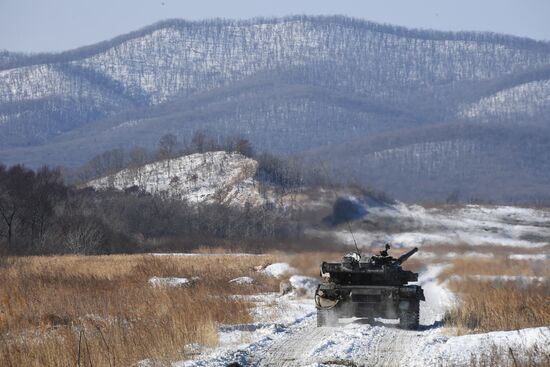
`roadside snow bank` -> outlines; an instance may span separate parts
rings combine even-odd
[[[536,362],[543,362],[550,351],[550,328],[545,327],[450,337],[443,335],[434,328],[423,331],[406,331],[389,327],[351,324],[344,327],[318,331],[325,333],[316,344],[311,345],[295,366],[304,365],[318,366],[326,361],[352,361],[358,365],[377,365],[423,367],[428,366],[471,366],[473,361],[478,361],[473,365],[497,365],[502,366],[513,365],[513,358],[519,363]]]
[[[151,286],[156,288],[161,287],[170,287],[187,286],[201,279],[198,277],[193,277],[190,279],[186,278],[170,277],[160,278],[162,277],[151,277],[148,282]]]
[[[296,273],[297,271],[296,269],[292,267],[287,263],[274,263],[270,265],[269,265],[262,270],[263,273],[270,276],[274,277],[279,278],[287,274]]]
[[[550,353],[550,327],[540,327],[508,331],[500,331],[481,334],[467,335],[445,338],[447,337],[438,336],[426,341],[423,347],[422,362],[417,365],[428,365],[435,364],[439,361],[446,361],[447,365],[470,366],[473,360],[481,362],[491,362],[489,358],[497,358],[489,365],[512,365],[516,363],[542,363]]]

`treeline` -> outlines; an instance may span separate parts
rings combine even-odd
[[[0,250],[6,254],[61,254],[65,253],[88,254],[128,253],[158,250],[186,250],[199,246],[236,244],[240,247],[248,247],[252,251],[258,251],[266,243],[291,241],[300,237],[302,224],[291,211],[271,207],[231,207],[214,204],[191,205],[184,201],[158,196],[152,196],[135,189],[124,191],[96,191],[92,189],[80,189],[64,184],[60,170],[44,167],[36,172],[19,165],[8,167],[0,165]]]
[[[95,156],[82,166],[69,173],[71,181],[80,182],[85,182],[91,179],[115,173],[126,168],[136,168],[156,161],[174,158],[195,153],[202,153],[214,151],[231,151],[238,152],[248,157],[252,157],[254,153],[253,149],[248,140],[238,136],[223,138],[216,138],[203,131],[196,131],[193,135],[189,144],[179,140],[177,136],[173,134],[165,134],[159,139],[156,150],[149,150],[143,147],[135,147],[129,150],[119,149],[108,150]]]
[[[259,182],[284,192],[304,186],[324,186],[329,185],[331,181],[321,169],[310,163],[306,164],[294,159],[288,158],[284,159],[268,153],[258,153],[251,143],[243,137],[236,136],[221,138],[204,131],[197,131],[192,137],[188,145],[173,134],[166,134],[159,139],[156,150],[151,151],[141,147],[135,147],[127,151],[123,149],[117,149],[109,150],[97,155],[81,167],[73,171],[66,171],[70,178],[70,182],[79,184],[84,183],[92,179],[112,174],[127,168],[135,168],[161,160],[170,159],[192,154],[219,151],[237,152],[247,157],[254,159],[259,163],[255,177]]]
[[[0,70],[5,69],[47,63],[66,63],[76,60],[89,57],[136,38],[146,36],[160,29],[167,28],[175,28],[184,31],[202,27],[211,28],[213,32],[219,33],[223,27],[249,27],[261,24],[274,24],[286,22],[310,22],[316,24],[320,27],[329,27],[335,24],[366,31],[391,34],[402,37],[442,41],[469,41],[495,43],[510,47],[527,48],[537,48],[547,51],[550,47],[548,42],[534,40],[529,38],[505,35],[491,32],[448,32],[431,30],[415,29],[385,24],[381,24],[360,19],[343,16],[305,16],[301,15],[276,18],[265,18],[259,17],[248,20],[211,19],[192,21],[181,19],[173,19],[162,21],[114,38],[91,45],[59,53],[15,54],[4,50],[0,50],[0,56],[6,56],[4,62],[0,64]]]

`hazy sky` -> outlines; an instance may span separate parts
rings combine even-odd
[[[248,18],[258,16],[278,16],[294,14],[336,14],[347,15],[379,22],[412,27],[445,30],[473,30],[498,32],[550,41],[550,0],[337,0],[278,0],[274,1],[254,0],[0,0],[0,48],[12,51],[60,51],[98,42],[142,27],[163,19],[172,18],[198,19],[219,17],[230,18]]]

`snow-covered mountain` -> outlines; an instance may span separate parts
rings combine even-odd
[[[155,195],[166,195],[170,197],[186,200],[190,203],[218,203],[241,206],[246,204],[257,205],[265,202],[259,191],[259,183],[254,178],[258,163],[254,160],[237,153],[217,152],[198,153],[171,159],[159,161],[138,167],[125,169],[115,174],[92,180],[84,185],[98,190],[107,189],[114,189],[123,190],[133,188]]]
[[[384,166],[408,166],[407,154],[393,154],[400,151],[432,150],[443,140],[450,141],[449,156],[461,172],[469,172],[470,160],[462,160],[462,152],[475,144],[468,140],[461,146],[453,136],[441,137],[437,127],[466,123],[476,128],[480,126],[516,128],[516,135],[523,136],[533,128],[548,130],[550,63],[550,43],[490,33],[454,33],[407,29],[338,16],[326,17],[293,16],[273,19],[188,21],[180,20],[165,21],[102,43],[57,54],[22,55],[4,52],[0,55],[0,158],[4,163],[22,162],[35,167],[44,163],[76,166],[106,149],[140,146],[152,148],[163,134],[173,133],[186,142],[199,129],[220,137],[242,135],[263,150],[281,154],[301,154],[314,150],[325,153],[322,159],[338,158],[334,165],[360,172],[364,167],[347,163],[378,160],[349,150],[344,154],[337,148],[351,141],[366,141],[385,148],[380,154]],[[392,145],[387,133],[407,134],[420,128],[423,138],[410,144],[412,148]],[[435,175],[440,178],[444,173],[436,170],[424,171],[422,167],[437,167],[438,154],[423,154],[412,167],[421,167],[418,176]],[[375,184],[397,196],[403,192],[393,182],[407,183],[407,175],[403,174],[394,180]],[[512,174],[513,168],[501,159],[498,171]],[[456,188],[444,184],[441,191],[446,195]],[[532,162],[535,171],[542,171],[539,158]],[[491,176],[494,167],[480,167]],[[533,146],[530,140],[515,145]],[[376,176],[385,176],[387,172],[371,172]],[[470,172],[465,179],[477,179]],[[499,140],[498,147],[509,142]]]

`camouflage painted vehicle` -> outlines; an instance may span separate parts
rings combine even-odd
[[[408,282],[414,282],[418,280],[418,273],[401,269],[401,264],[418,251],[417,247],[396,259],[388,255],[389,245],[386,245],[386,249],[381,251],[379,255],[374,255],[367,261],[362,261],[359,253],[352,253],[345,255],[340,263],[334,263],[322,262],[321,267],[321,276],[325,282],[318,285],[315,294],[315,301],[317,309],[317,326],[333,326],[338,324],[340,318],[361,318],[368,322],[373,322],[375,317],[390,319],[399,319],[400,328],[417,329],[419,324],[419,302],[425,300],[422,288],[418,285],[408,285]]]

